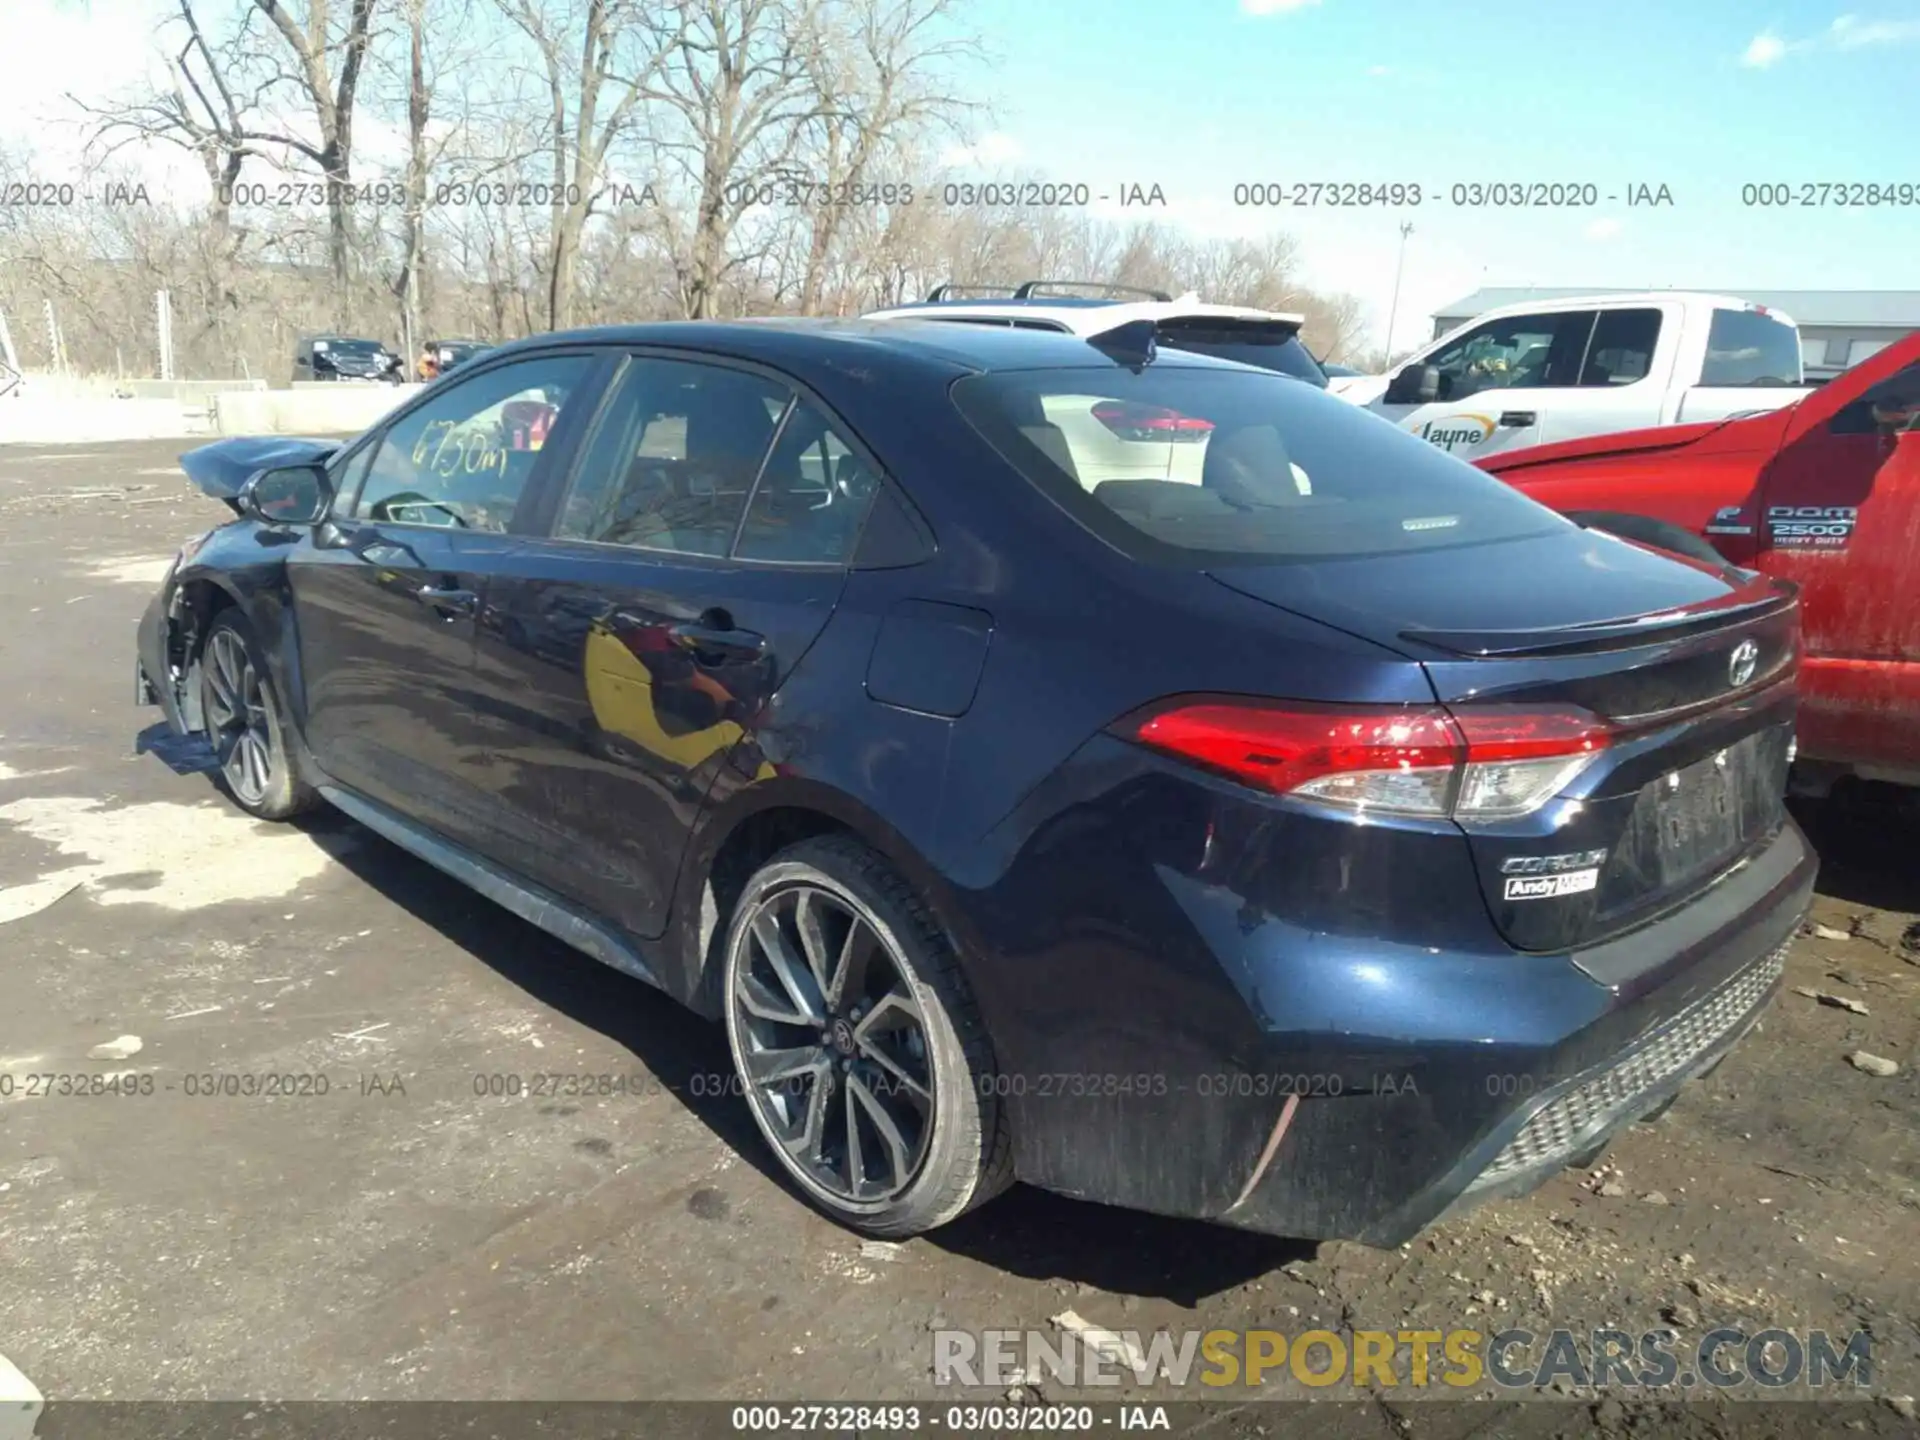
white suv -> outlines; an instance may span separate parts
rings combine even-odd
[[[1305,319],[1297,314],[1204,303],[1191,293],[1177,298],[1161,293],[1093,283],[1029,281],[1004,294],[982,299],[953,299],[956,290],[989,288],[942,285],[924,302],[869,312],[867,319],[899,319],[997,325],[1091,336],[1143,320],[1155,323],[1155,343],[1163,347],[1205,354],[1274,371],[1326,388],[1328,377],[1297,337]],[[1087,288],[1105,293],[1092,297],[1040,293]],[[1122,293],[1146,297],[1136,301],[1117,298]]]
[[[1007,295],[984,300],[950,300],[951,285],[937,288],[926,302],[873,312],[863,318],[994,325],[1068,333],[1090,338],[1145,321],[1153,323],[1155,346],[1204,354],[1281,373],[1324,389],[1328,377],[1298,339],[1303,316],[1205,303],[1190,295],[1176,299],[1159,292],[1136,292],[1150,297],[1140,301],[1038,295],[1039,288],[1068,289],[1070,282],[1029,282]],[[1028,434],[1090,490],[1105,480],[1155,478],[1199,485],[1212,424],[1200,418],[1098,396],[1048,395]],[[1125,287],[1090,286],[1110,293]]]

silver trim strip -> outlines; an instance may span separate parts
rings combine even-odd
[[[604,964],[663,990],[663,986],[651,968],[630,945],[605,926],[581,914],[562,901],[515,878],[499,867],[473,856],[374,801],[334,786],[317,787],[323,798],[356,821],[525,920]]]

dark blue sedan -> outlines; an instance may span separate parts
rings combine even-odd
[[[1585,530],[1372,415],[1288,378],[1154,345],[1150,323],[1093,336],[895,320],[663,324],[542,336],[489,351],[352,442],[223,440],[182,457],[187,474],[239,517],[183,549],[139,630],[138,695],[210,743],[232,800],[268,820],[326,801],[511,910],[724,1024],[750,1111],[794,1186],[847,1226],[898,1237],[945,1223],[1019,1179],[1076,1196],[1295,1236],[1398,1244],[1455,1206],[1528,1189],[1666,1104],[1754,1025],[1809,899],[1816,863],[1782,805],[1795,710],[1799,610],[1790,589]]]

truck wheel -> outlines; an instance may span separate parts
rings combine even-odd
[[[1730,563],[1703,538],[1674,524],[1649,517],[1622,512],[1569,512],[1566,517],[1585,528],[1600,530],[1631,541],[1664,549],[1689,558],[1724,568]]]

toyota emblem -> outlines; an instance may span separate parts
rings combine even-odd
[[[1730,685],[1736,689],[1743,687],[1751,681],[1756,670],[1759,656],[1759,647],[1753,640],[1744,640],[1734,648],[1729,657],[1728,674]]]

